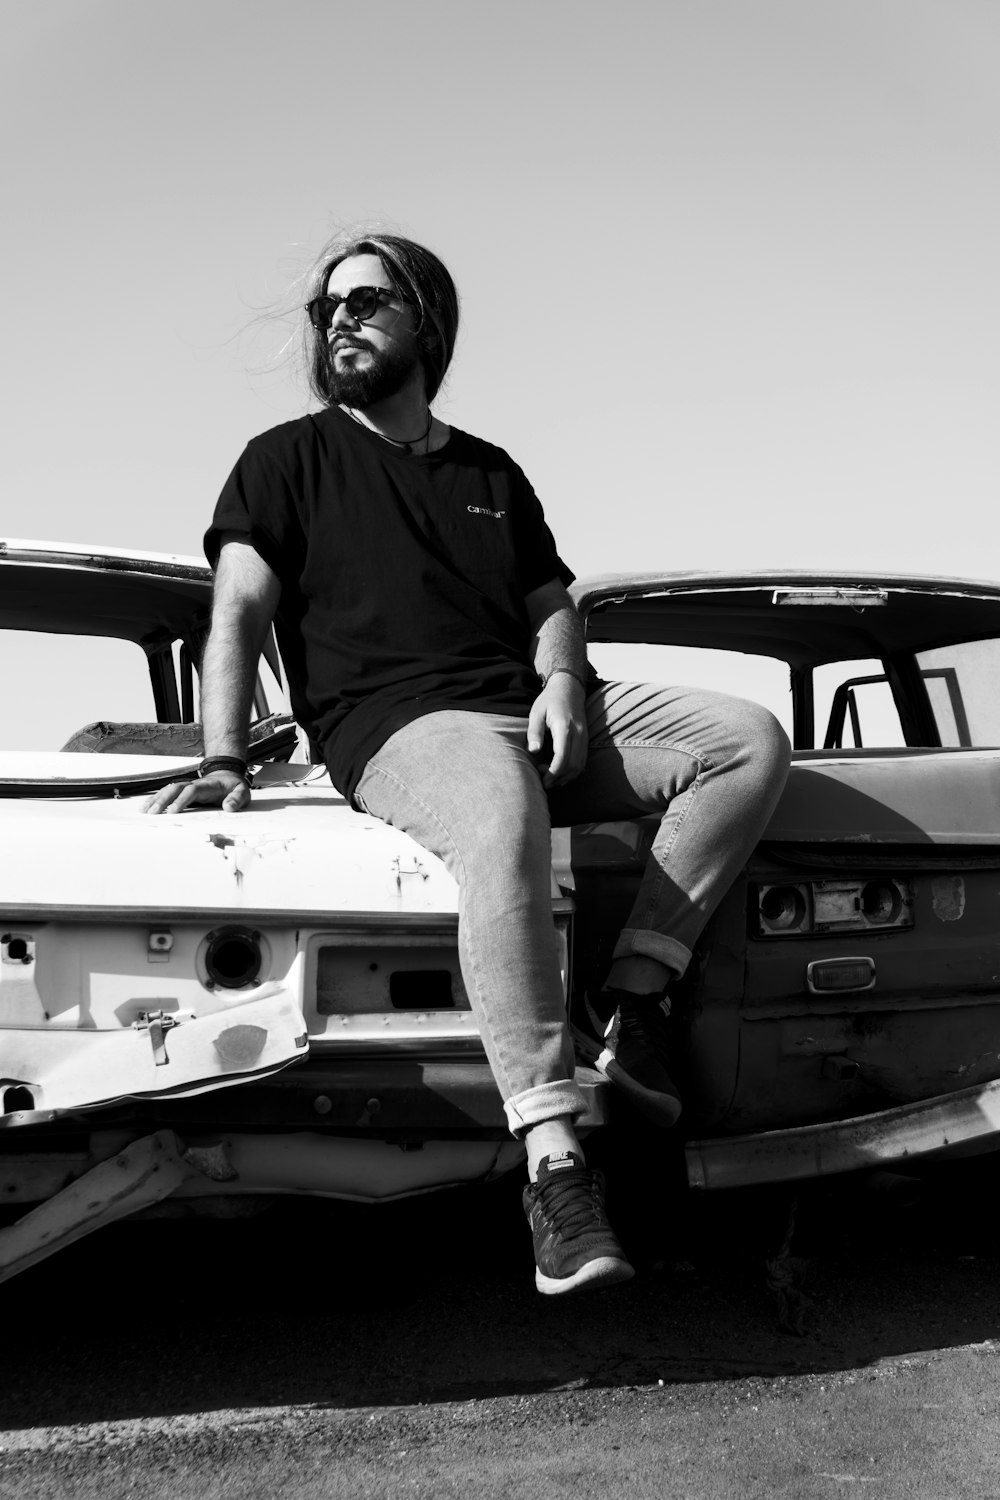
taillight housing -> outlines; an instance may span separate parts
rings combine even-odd
[[[235,989],[250,988],[258,982],[265,964],[265,955],[261,934],[255,930],[235,925],[218,929],[207,935],[201,956],[206,976],[204,981],[208,988]]]
[[[757,936],[770,939],[841,932],[880,931],[913,927],[913,895],[910,883],[899,877],[878,875],[865,878],[763,883],[757,887],[755,931]]]

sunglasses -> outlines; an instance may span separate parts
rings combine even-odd
[[[405,301],[396,290],[381,287],[359,286],[351,289],[344,297],[330,294],[317,296],[304,306],[315,331],[325,332],[330,329],[339,306],[344,303],[351,317],[358,322],[365,322],[374,317],[380,306],[393,299]]]

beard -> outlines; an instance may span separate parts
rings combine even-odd
[[[381,351],[372,349],[365,345],[340,339],[340,347],[364,349],[368,358],[363,368],[353,364],[338,368],[334,353],[327,351],[327,388],[330,403],[361,409],[398,394],[419,364],[419,353],[415,345],[410,347],[400,346]]]

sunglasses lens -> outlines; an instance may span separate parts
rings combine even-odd
[[[314,329],[321,332],[326,331],[330,328],[337,304],[330,298],[323,295],[312,300],[307,306],[307,311],[312,325]]]
[[[378,295],[376,289],[368,287],[359,287],[354,289],[347,295],[346,302],[348,311],[353,318],[359,321],[366,321],[374,315],[378,306]]]

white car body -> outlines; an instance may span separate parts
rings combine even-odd
[[[199,755],[52,750],[0,750],[0,1203],[43,1204],[18,1225],[14,1270],[79,1231],[80,1185],[118,1159],[116,1217],[163,1196],[209,1198],[305,1192],[371,1201],[488,1177],[520,1163],[524,1150],[509,1134],[456,960],[457,887],[443,865],[403,834],[349,807],[319,765],[258,758],[251,807],[238,815],[207,809],[150,817],[141,810],[151,789],[195,775]],[[30,629],[32,600],[49,630],[151,636],[140,602],[149,594],[155,616],[206,618],[211,584],[209,570],[195,560],[10,542],[0,546],[0,589],[10,579],[0,623]],[[566,971],[571,904],[553,876],[553,909]],[[133,619],[104,618],[93,602],[116,592],[128,597]],[[268,718],[258,693],[257,716],[291,750],[294,726]],[[599,1079],[580,1075],[594,1104],[589,1124],[603,1119]],[[159,682],[159,704],[176,707],[185,690]],[[173,1170],[158,1164],[166,1129]],[[171,671],[170,655],[161,648],[150,661]]]
[[[0,631],[117,638],[138,648],[148,705],[141,721],[75,723],[61,751],[51,743],[0,752],[0,1197],[18,1219],[0,1231],[0,1279],[106,1221],[144,1208],[225,1210],[291,1192],[374,1201],[492,1177],[520,1163],[458,970],[456,887],[442,865],[405,836],[345,805],[290,719],[265,700],[264,677],[280,669],[273,640],[266,645],[248,752],[257,779],[249,811],[143,815],[148,793],[197,771],[196,669],[207,628],[212,575],[195,559],[0,541]],[[685,1103],[681,1127],[689,1184],[710,1189],[793,1180],[1000,1146],[1000,990],[996,906],[1000,860],[1000,717],[994,685],[1000,665],[1000,587],[986,581],[803,571],[610,575],[573,586],[599,672],[625,677],[601,652],[665,652],[643,680],[709,685],[718,658],[742,692],[784,715],[794,748],[790,780],[759,845],[704,929],[686,974],[672,987],[671,1044]],[[597,1038],[580,997],[603,977],[637,889],[655,819],[554,830],[552,910],[575,1032]],[[2,664],[9,711],[31,726],[35,710],[61,691],[47,676]],[[579,1067],[587,1130],[614,1117],[602,1075]],[[680,1135],[644,1142],[647,1163],[680,1147]]]

